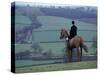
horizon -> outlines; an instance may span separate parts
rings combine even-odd
[[[15,4],[19,6],[32,6],[36,7],[34,6],[39,7],[56,7],[60,8],[58,7],[64,8],[68,7],[74,9],[74,8],[78,8],[82,7],[85,8],[89,8],[96,9],[97,11],[97,7],[95,6],[79,5],[69,4],[62,4],[54,3],[50,4],[52,3],[48,3],[34,2],[23,2],[19,1],[15,2],[17,1],[13,2],[12,1],[11,6],[13,6]]]

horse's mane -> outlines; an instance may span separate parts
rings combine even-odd
[[[70,34],[66,29],[65,32],[69,37],[70,35]]]

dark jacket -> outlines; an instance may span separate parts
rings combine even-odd
[[[77,28],[74,24],[71,28],[70,33],[70,38],[72,38],[77,35]]]

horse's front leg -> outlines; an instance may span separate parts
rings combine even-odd
[[[72,48],[71,51],[71,62],[72,60],[72,56],[73,56],[72,52]]]
[[[80,46],[80,47],[81,59],[79,60],[82,60],[82,46]]]
[[[81,52],[79,48],[77,48],[77,51],[78,61],[81,61]]]
[[[67,52],[68,58],[68,62],[71,62],[72,58],[71,51],[70,49],[66,50],[69,52]]]

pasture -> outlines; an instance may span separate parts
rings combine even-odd
[[[73,19],[70,19],[65,17],[60,17],[60,16],[50,16],[50,15],[47,15],[38,8],[31,8],[30,9],[27,7],[26,10],[22,9],[23,7],[22,7],[21,10],[17,8],[17,10],[16,10],[16,16],[15,16],[15,31],[17,32],[18,31],[22,30],[21,34],[24,34],[25,33],[26,36],[25,37],[23,37],[25,42],[24,43],[18,43],[16,42],[16,44],[15,44],[15,53],[25,52],[25,51],[30,51],[30,52],[33,52],[37,50],[36,48],[33,48],[31,47],[34,43],[37,43],[38,45],[41,48],[41,51],[42,51],[41,53],[46,53],[46,52],[51,51],[52,55],[51,58],[56,57],[56,58],[61,58],[64,57],[64,54],[67,54],[65,52],[66,43],[65,40],[60,40],[59,36],[60,37],[60,31],[63,28],[67,29],[69,31],[71,26],[71,22]],[[44,60],[40,62],[40,60],[38,60],[36,61],[36,60],[16,60],[15,63],[16,64],[16,71],[17,73],[23,73],[23,72],[43,72],[43,71],[58,71],[58,70],[75,70],[75,69],[90,69],[90,68],[96,68],[97,67],[97,59],[95,59],[91,61],[88,60],[88,61],[81,61],[81,62],[64,63],[62,59],[61,60]],[[83,51],[83,56],[97,56],[97,48],[95,48],[93,44],[94,44],[94,37],[96,39],[97,38],[97,26],[96,23],[94,23],[92,24],[92,23],[84,22],[84,21],[81,21],[78,19],[75,20],[75,23],[78,28],[78,35],[81,36],[84,39],[84,41],[88,48],[88,53],[86,53]],[[28,34],[28,32],[24,32],[23,30],[25,30],[25,26],[27,31],[30,31],[30,30],[33,32],[31,34]],[[26,14],[22,12],[26,12],[26,10],[29,10],[27,11],[28,13],[27,17]],[[41,26],[39,27],[37,26],[38,24],[41,24]],[[35,22],[34,21],[36,21],[37,22],[37,25],[35,25]],[[31,41],[31,43],[27,43],[28,41]],[[28,30],[27,27],[30,27],[30,29]],[[55,62],[61,62],[61,63],[55,63]],[[33,29],[31,28],[31,26],[34,27]],[[20,32],[18,36],[22,36],[20,35]],[[35,28],[35,26],[37,26],[37,28]],[[42,64],[42,65],[38,65],[38,64]],[[86,18],[88,20],[89,18]],[[24,67],[24,66],[27,66],[27,67]],[[31,14],[29,14],[31,12]],[[32,12],[34,12],[33,14]],[[29,16],[32,16],[32,17]],[[53,64],[50,64],[53,63]]]
[[[50,49],[52,50],[55,55],[63,54],[62,53],[62,51],[61,50],[65,47],[65,43],[64,40],[60,40],[59,38],[60,36],[60,32],[61,28],[64,28],[69,30],[71,26],[71,21],[73,20],[64,18],[53,16],[38,16],[37,18],[38,20],[43,26],[39,28],[33,30],[32,36],[32,40],[31,40],[34,44],[34,42],[38,42],[40,46],[45,50],[43,51],[46,51]],[[76,24],[78,28],[78,35],[80,35],[84,40],[89,49],[89,53],[92,53],[93,52],[92,45],[93,38],[96,37],[97,33],[96,28],[97,30],[97,26],[93,24],[86,23],[78,21],[76,21]],[[16,44],[15,49],[16,47],[16,53],[23,51],[28,50],[32,51],[31,47],[30,49],[31,44]],[[22,25],[22,22],[20,26],[20,24],[16,24],[16,28],[19,29],[21,28],[19,27],[23,27],[30,24]],[[61,43],[60,41],[64,41],[62,42]],[[25,21],[27,20],[28,21],[26,18]],[[26,23],[31,23],[29,22],[28,22]],[[17,16],[16,19],[18,18]],[[60,42],[56,42],[57,41],[58,41]],[[22,17],[23,19],[23,16]]]

